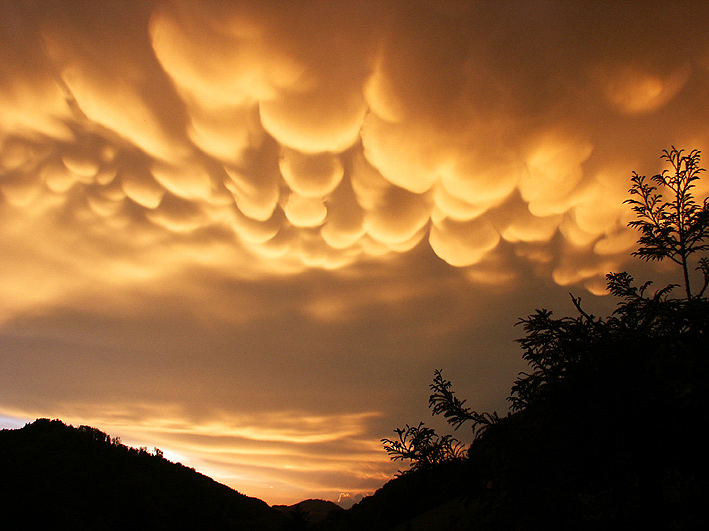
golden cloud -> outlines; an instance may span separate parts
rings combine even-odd
[[[622,127],[635,138],[658,134],[652,155],[680,132],[663,110],[683,92],[702,89],[688,58],[667,65],[666,54],[654,60],[628,48],[604,65],[605,49],[596,56],[584,50],[566,72],[567,89],[557,102],[538,100],[545,119],[535,121],[524,107],[540,87],[519,84],[538,75],[539,61],[511,72],[493,63],[481,47],[486,32],[462,32],[477,10],[435,10],[421,3],[408,17],[387,7],[329,8],[315,14],[307,3],[281,18],[266,6],[179,1],[119,12],[123,20],[133,17],[132,31],[124,33],[116,20],[109,21],[100,34],[91,26],[83,27],[68,3],[42,12],[22,3],[5,10],[43,37],[33,40],[16,33],[2,39],[8,53],[1,118],[3,220],[13,219],[14,230],[49,224],[69,211],[85,220],[66,228],[80,234],[84,226],[105,225],[105,244],[117,247],[122,238],[110,231],[164,232],[160,239],[165,248],[201,239],[203,230],[222,234],[223,244],[239,250],[247,264],[280,261],[287,272],[300,262],[302,267],[339,267],[370,256],[407,251],[427,236],[434,251],[446,262],[463,268],[480,262],[501,243],[546,242],[558,233],[573,247],[607,255],[625,252],[623,189],[633,166],[641,160],[637,142],[621,145],[625,159],[603,139],[607,129]],[[655,130],[622,118],[615,112],[654,116]],[[116,14],[115,10],[95,8],[88,15],[96,23]],[[29,69],[13,38],[37,55]],[[48,237],[34,246],[58,255],[57,243]],[[416,31],[450,39],[443,43],[421,39]],[[143,251],[135,244],[125,249],[124,261]],[[555,275],[563,284],[586,275]],[[695,131],[692,138],[699,148],[706,138]],[[353,17],[345,27],[330,29],[345,17]],[[594,84],[573,92],[590,78]],[[508,24],[522,24],[513,15]]]
[[[18,418],[31,418],[61,414],[62,420],[73,425],[92,425],[134,447],[160,448],[168,459],[181,462],[226,483],[235,484],[240,492],[265,499],[280,499],[282,503],[294,503],[315,492],[324,499],[336,498],[340,491],[374,490],[393,473],[394,468],[382,451],[379,442],[371,437],[371,421],[381,415],[376,412],[333,415],[312,414],[300,411],[269,411],[258,414],[244,414],[214,411],[199,420],[172,404],[128,404],[121,402],[89,405],[65,403],[55,405],[55,410],[38,412],[25,409],[1,409],[0,414]]]
[[[571,39],[558,51],[555,98],[535,81],[550,64],[547,49],[524,65],[515,54],[519,44],[474,22],[481,8],[442,10],[421,2],[405,14],[396,3],[376,7],[365,3],[316,9],[306,2],[278,17],[276,4],[245,2],[238,5],[181,0],[128,7],[94,7],[80,14],[68,3],[41,10],[22,2],[3,8],[7,16],[0,45],[4,54],[0,114],[0,184],[4,240],[31,233],[34,241],[17,260],[31,261],[68,252],[68,238],[98,231],[102,236],[72,248],[78,270],[110,246],[112,259],[123,265],[150,255],[140,268],[153,268],[153,278],[176,268],[174,257],[186,244],[199,248],[206,234],[223,249],[192,260],[225,268],[219,254],[241,257],[225,267],[244,275],[318,267],[330,269],[393,253],[407,252],[425,238],[442,260],[461,268],[480,263],[500,245],[565,240],[554,254],[559,272],[552,277],[563,283],[592,278],[578,272],[599,255],[617,260],[633,244],[625,228],[629,210],[622,204],[631,170],[645,165],[651,174],[661,148],[684,140],[701,149],[708,140],[705,132],[675,117],[701,114],[705,79],[696,69],[708,64],[706,47],[691,47],[675,58],[668,39],[610,50],[596,35],[582,47]],[[75,287],[77,275],[69,273],[34,287],[47,292],[21,301],[7,295],[6,307],[47,301]],[[627,28],[653,27],[663,10],[624,11],[618,14]],[[509,5],[505,24],[511,35],[531,22]],[[114,286],[122,281],[113,275],[131,268],[110,266],[88,277]],[[537,36],[522,33],[532,49],[559,28],[555,22]],[[4,283],[20,286],[29,280],[15,269],[5,267]],[[620,39],[625,33],[616,22],[594,19],[594,24]],[[163,253],[142,247],[159,241]],[[133,234],[126,247],[122,230]],[[51,225],[67,237],[55,238]]]
[[[603,294],[603,274],[622,266],[637,237],[626,225],[633,214],[624,203],[632,170],[651,175],[661,170],[660,152],[671,145],[707,150],[709,42],[706,37],[707,13],[688,2],[607,3],[590,12],[583,3],[412,1],[297,2],[196,0],[147,0],[143,2],[0,2],[0,322],[64,306],[100,309],[109,301],[116,313],[137,311],[138,299],[156,299],[178,290],[196,319],[255,323],[269,311],[252,308],[246,294],[236,310],[218,279],[236,282],[282,278],[323,269],[342,275],[372,275],[377,264],[395,264],[402,257],[435,254],[441,267],[454,266],[468,282],[501,291],[532,273],[561,285],[578,285]],[[303,480],[275,470],[287,463],[295,470],[316,467],[319,454],[335,476],[317,478],[317,489],[364,490],[346,482],[335,461],[348,462],[340,443],[362,464],[356,473],[364,483],[389,471],[371,446],[370,413],[311,417],[282,410],[260,419],[228,414],[195,421],[175,409],[130,414],[157,422],[135,428],[135,440],[155,440],[177,453],[200,452],[204,463],[246,482],[259,450],[273,458],[263,475],[284,491]],[[365,301],[351,294],[346,304],[326,294],[300,301],[297,311],[318,323],[345,323],[353,307],[371,310],[367,303],[416,299],[417,290],[394,283],[387,289],[371,285]],[[73,422],[97,423],[109,431],[129,426],[105,411],[77,411]],[[224,471],[225,456],[242,455],[239,467]],[[709,184],[700,184],[697,197],[709,194]]]

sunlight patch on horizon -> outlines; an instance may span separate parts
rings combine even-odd
[[[16,420],[41,417],[60,418],[64,422],[75,426],[89,425],[120,439],[123,444],[134,447],[160,448],[166,458],[192,467],[218,481],[224,482],[240,492],[276,503],[294,503],[316,492],[325,499],[336,499],[340,491],[368,493],[390,478],[395,470],[381,447],[379,439],[370,433],[369,421],[380,414],[375,412],[326,415],[292,411],[270,411],[261,415],[220,412],[212,412],[203,421],[186,415],[178,406],[153,404],[106,404],[102,405],[67,404],[55,406],[55,412],[43,410],[41,415],[31,411],[2,409],[0,419],[11,429],[23,427],[25,421]]]

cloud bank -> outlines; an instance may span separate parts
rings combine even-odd
[[[153,250],[181,248],[185,259],[209,263],[238,275],[293,272],[312,267],[337,268],[363,259],[404,252],[426,239],[440,258],[457,267],[475,267],[506,243],[530,260],[529,247],[552,249],[554,255],[547,271],[562,284],[582,282],[598,292],[598,276],[634,243],[624,227],[628,215],[622,204],[631,168],[655,170],[659,148],[672,143],[702,148],[707,139],[699,124],[706,112],[708,52],[696,3],[681,3],[669,11],[659,3],[601,3],[593,9],[584,4],[535,2],[383,2],[311,3],[178,1],[111,3],[14,2],[3,7],[2,74],[0,125],[4,240],[34,235],[18,252],[65,255],[75,233],[95,238],[81,254],[113,252],[108,278],[160,277],[169,266]],[[60,287],[45,286],[46,297]]]

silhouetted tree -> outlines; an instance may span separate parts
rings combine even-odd
[[[709,206],[695,202],[691,192],[702,170],[698,167],[699,150],[684,154],[674,148],[662,154],[674,171],[653,176],[650,183],[633,172],[630,202],[639,219],[628,224],[642,233],[634,256],[647,260],[670,259],[681,267],[685,295],[673,298],[674,283],[651,292],[652,281],[635,286],[633,276],[626,272],[607,274],[607,288],[619,301],[616,310],[604,318],[585,312],[578,297],[570,296],[577,315],[558,318],[544,308],[519,321],[525,336],[517,340],[531,369],[519,374],[510,392],[511,411],[506,417],[474,411],[455,395],[451,383],[436,369],[428,403],[434,415],[443,415],[455,429],[469,422],[475,437],[462,464],[472,479],[466,495],[478,497],[474,529],[524,528],[623,529],[639,527],[658,529],[695,529],[703,519],[702,508],[709,504],[709,483],[698,471],[709,465],[701,434],[709,406],[707,341],[709,337],[709,300],[705,295],[709,281],[709,260],[697,254],[709,250]],[[400,441],[383,440],[392,459],[410,459],[413,469],[444,470],[436,465],[452,458],[444,452],[434,453],[438,460],[428,459],[428,451],[450,440],[421,425],[397,430]],[[701,289],[692,291],[688,270],[694,260],[705,278]],[[492,487],[492,498],[473,489],[482,477]],[[659,189],[671,191],[673,197],[665,202]]]
[[[524,351],[523,356],[533,369],[532,373],[522,373],[513,386],[510,398],[513,412],[521,410],[542,397],[563,379],[599,363],[599,352],[607,351],[609,343],[631,342],[643,338],[682,334],[694,317],[702,314],[694,302],[701,302],[709,281],[709,262],[706,257],[699,257],[697,269],[703,272],[704,284],[697,294],[692,293],[688,270],[690,259],[695,253],[709,250],[709,206],[705,198],[701,207],[690,193],[703,169],[698,166],[700,151],[694,150],[687,155],[673,147],[661,156],[671,164],[674,173],[661,172],[650,179],[656,186],[647,183],[645,177],[633,172],[629,203],[639,218],[627,224],[640,231],[639,249],[631,254],[645,260],[662,260],[667,257],[681,267],[685,290],[685,303],[669,296],[677,284],[671,284],[648,295],[647,290],[653,284],[650,280],[638,287],[633,285],[634,278],[627,272],[607,274],[607,289],[622,302],[609,318],[600,318],[587,314],[580,305],[580,299],[571,296],[579,315],[554,319],[551,311],[543,309],[520,321],[526,336],[518,340]],[[669,190],[673,195],[668,202],[664,201],[658,187]]]
[[[394,430],[398,437],[398,441],[386,438],[382,439],[385,449],[390,456],[392,460],[411,460],[410,470],[426,469],[450,460],[462,457],[464,446],[461,442],[449,435],[439,436],[433,428],[426,427],[422,422],[415,426],[408,425],[404,428],[398,428]]]
[[[479,413],[464,406],[466,400],[460,400],[452,390],[452,382],[443,378],[441,370],[435,370],[433,383],[429,385],[432,392],[429,398],[429,405],[433,415],[438,415],[442,414],[456,430],[463,424],[468,422],[472,423],[471,428],[475,437],[481,434],[492,425],[500,420],[496,412],[490,413],[485,412]]]
[[[633,255],[645,260],[662,260],[667,258],[681,266],[687,301],[693,298],[689,273],[689,257],[696,252],[709,250],[709,205],[706,198],[701,205],[696,202],[692,194],[692,189],[704,169],[699,167],[700,151],[694,150],[685,156],[682,151],[672,147],[671,151],[664,150],[662,158],[668,161],[673,168],[670,174],[665,170],[649,179],[653,184],[648,183],[645,177],[633,172],[630,193],[632,197],[624,202],[631,204],[639,219],[630,222],[629,226],[636,228],[641,232],[640,247]],[[703,273],[704,281],[703,286],[696,296],[701,297],[709,283],[709,263],[706,258],[701,258],[696,269]],[[663,199],[662,191],[668,190],[672,196],[667,201]]]

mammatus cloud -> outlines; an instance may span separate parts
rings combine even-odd
[[[21,259],[39,254],[64,256],[81,239],[79,253],[101,255],[113,250],[105,277],[115,281],[160,276],[176,264],[174,249],[194,249],[183,258],[230,269],[235,275],[294,272],[310,267],[338,268],[358,260],[406,251],[426,238],[440,258],[457,267],[475,267],[500,246],[525,244],[554,250],[546,271],[561,284],[581,282],[596,292],[600,276],[634,243],[624,227],[628,214],[622,203],[631,169],[656,170],[658,150],[670,143],[703,148],[707,135],[695,125],[706,109],[707,47],[696,40],[677,45],[675,32],[693,36],[703,17],[690,2],[667,14],[659,4],[602,4],[591,14],[587,6],[527,3],[463,3],[449,10],[424,3],[336,3],[326,7],[307,2],[285,8],[278,4],[175,1],[108,5],[18,2],[3,7],[3,71],[0,122],[4,240],[33,235]],[[37,286],[37,298],[50,297],[71,279],[55,278],[53,286]],[[681,30],[670,22],[680,17]]]
[[[362,276],[427,248],[475,285],[511,286],[530,271],[540,278],[604,293],[604,273],[621,267],[637,237],[626,226],[630,213],[624,204],[632,170],[651,175],[659,171],[662,148],[707,149],[709,71],[708,14],[701,2],[598,2],[410,1],[292,2],[203,0],[39,2],[29,0],[0,3],[0,319],[0,323],[72,306],[90,311],[110,306],[116,315],[134,315],[143,300],[172,302],[175,291],[192,303],[190,318],[248,326],[281,309],[279,292],[267,308],[240,290],[244,301],[235,312],[227,283],[265,282],[319,270]],[[201,433],[188,443],[180,430],[135,427],[136,439],[148,436],[198,454],[208,445],[198,438],[230,433],[231,444],[264,443],[273,457],[291,451],[315,466],[313,455],[336,439],[363,463],[377,479],[382,469],[370,462],[371,416],[326,418],[336,429],[324,433],[301,414],[306,430],[292,433],[282,417],[267,419],[277,432],[266,437],[264,424],[243,432],[250,423],[241,416],[193,426]],[[345,302],[326,293],[301,303],[297,311],[318,322],[343,323],[367,303],[354,295]],[[420,292],[393,282],[367,296],[383,305],[415,302]],[[179,413],[150,414],[184,426]],[[83,413],[76,418],[112,423],[105,415]],[[326,488],[358,489],[331,479]],[[244,466],[258,466],[248,457],[239,458]],[[243,449],[223,447],[231,456]],[[414,270],[425,280],[430,271]]]

